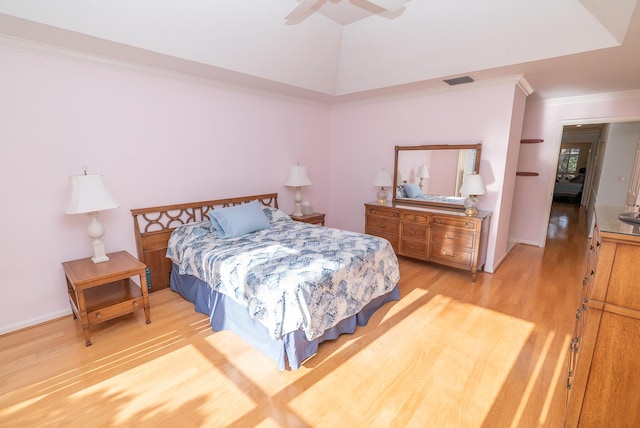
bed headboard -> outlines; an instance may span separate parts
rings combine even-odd
[[[148,279],[151,286],[150,290],[155,291],[169,287],[169,282],[171,267],[171,260],[166,257],[169,238],[173,230],[180,225],[207,219],[209,211],[218,208],[240,205],[257,199],[263,205],[278,208],[277,193],[239,197],[192,203],[187,203],[152,207],[131,210],[133,217],[138,258],[146,265],[149,270]]]

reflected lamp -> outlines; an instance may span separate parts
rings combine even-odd
[[[423,179],[425,178],[429,178],[429,173],[428,168],[426,164],[422,164],[418,169],[417,175],[419,178],[419,187],[422,192],[423,186]]]

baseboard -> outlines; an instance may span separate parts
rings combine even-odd
[[[55,313],[49,314],[46,316],[33,319],[5,327],[0,328],[0,336],[10,333],[29,328],[60,318],[67,316],[71,314],[71,309],[66,310]]]

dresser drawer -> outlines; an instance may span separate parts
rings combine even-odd
[[[426,240],[420,241],[409,240],[405,239],[400,239],[400,254],[403,255],[420,259],[427,260],[428,258],[428,246]]]
[[[379,207],[367,207],[367,216],[373,216],[389,218],[399,219],[399,214],[397,210],[382,207],[378,208]]]
[[[471,268],[472,264],[472,260],[473,252],[452,246],[448,245],[441,245],[434,243],[431,247],[431,260],[438,263],[459,267]]]
[[[475,230],[479,229],[481,223],[471,220],[467,218],[449,217],[445,217],[433,216],[433,224],[440,225],[456,227],[471,230]]]
[[[420,224],[404,223],[400,223],[400,234],[402,239],[416,239],[424,241],[427,237],[427,226]]]
[[[425,213],[413,212],[402,212],[401,215],[401,220],[410,222],[427,224],[429,221],[429,214]]]
[[[456,247],[457,248],[473,249],[474,245],[474,233],[460,230],[452,227],[432,226],[432,239],[434,243],[440,243]]]
[[[399,232],[399,222],[397,219],[373,217],[374,216],[368,216],[366,219],[366,233],[380,236],[381,234],[388,235],[392,235],[397,237]]]

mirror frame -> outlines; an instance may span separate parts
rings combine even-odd
[[[463,202],[459,204],[451,203],[416,200],[409,198],[396,198],[398,171],[398,162],[399,152],[404,151],[433,150],[449,150],[472,149],[476,149],[476,159],[474,169],[479,174],[481,155],[481,143],[475,144],[454,144],[448,145],[444,144],[430,145],[406,146],[395,146],[395,159],[394,164],[392,200],[393,204],[403,204],[454,209],[459,209],[464,210]]]

